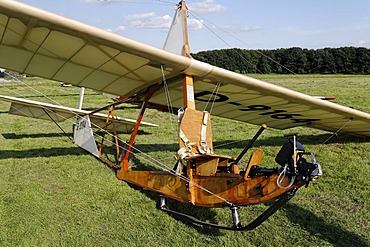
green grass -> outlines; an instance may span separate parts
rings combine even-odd
[[[0,101],[0,246],[232,246],[370,246],[370,139],[338,136],[323,144],[332,134],[312,129],[298,128],[300,140],[308,151],[313,151],[324,169],[324,175],[307,188],[302,188],[288,204],[255,230],[247,232],[233,232],[188,225],[174,219],[155,208],[158,195],[136,189],[117,179],[109,168],[74,145],[53,123],[8,115],[9,103]],[[335,95],[339,103],[369,112],[370,76],[317,75],[299,76],[269,75],[252,75],[267,81],[313,95]],[[144,120],[161,124],[158,129],[144,128],[137,139],[137,147],[171,167],[174,163],[174,152],[177,146],[176,139],[173,133],[176,129],[176,121],[170,122],[167,114],[149,108]],[[32,99],[48,101],[39,95],[44,94],[64,105],[76,107],[79,92],[76,87],[63,88],[58,84],[35,78],[25,78],[26,83],[37,89],[37,93],[20,83],[0,83],[0,94],[17,96],[22,95]],[[237,156],[245,144],[244,140],[252,137],[259,127],[238,122],[213,117],[214,144],[218,153]],[[264,166],[275,167],[274,158],[284,140],[281,131],[267,129],[254,146],[265,149]],[[190,205],[170,202],[172,208],[193,214],[203,219],[229,225],[231,220],[229,209],[212,209],[196,208]],[[109,99],[92,91],[87,90],[84,107],[90,108],[105,105]],[[269,205],[257,205],[241,209],[242,222],[248,223]],[[138,108],[130,106],[120,112],[123,116],[136,118]],[[143,156],[138,153],[136,161],[143,164],[140,168],[148,169],[148,165]],[[64,122],[62,126],[70,135],[72,122]],[[231,141],[240,141],[228,146],[219,146]],[[121,135],[122,140],[127,140],[129,135]]]

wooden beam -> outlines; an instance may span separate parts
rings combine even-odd
[[[181,1],[182,14],[183,20],[184,44],[183,50],[184,54],[184,56],[188,57],[192,57],[190,55],[190,50],[188,34],[187,21],[187,7],[185,3],[185,1]]]
[[[194,109],[195,111],[195,104],[194,91],[193,80],[192,76],[186,75],[185,74],[183,81],[183,85],[184,103],[184,107],[187,108]]]
[[[136,136],[139,130],[139,128],[149,101],[153,94],[160,88],[161,84],[157,84],[150,87],[145,95],[144,100],[141,107],[137,120],[131,135],[130,140],[127,146],[127,148],[124,155],[120,165],[121,166],[121,170],[126,171],[130,170],[129,169],[128,163],[130,154],[135,141]]]

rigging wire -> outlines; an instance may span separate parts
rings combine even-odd
[[[216,89],[215,95],[213,99],[210,111],[210,113],[212,113],[214,105],[214,104],[216,101],[216,97],[218,94],[219,89],[220,89],[221,84],[219,81],[216,86],[217,90]]]
[[[352,118],[350,119],[345,123],[344,123],[342,127],[341,127],[334,133],[321,144],[324,144],[329,141],[332,137],[337,136],[338,136],[338,133],[347,125],[352,121]]]
[[[214,146],[214,148],[216,148],[229,145],[242,142],[246,141],[244,140],[237,140],[239,141],[234,141],[230,142],[217,145]]]
[[[212,100],[211,108],[210,109],[209,113],[212,113],[213,107],[216,100],[221,83],[219,82],[218,81],[214,88],[212,93],[209,98],[204,108],[204,111],[206,111],[206,109],[207,109],[210,102]]]
[[[249,64],[254,67],[254,69],[260,73],[261,74],[265,74],[261,71],[253,64],[247,59],[245,57],[242,52],[240,52],[235,48],[234,48],[224,39],[209,27],[202,22],[203,25],[211,32],[229,47],[233,50],[245,61]],[[266,55],[262,52],[258,50],[253,50],[257,53],[264,57],[283,68],[289,72],[295,75],[297,74],[293,71],[272,58]],[[249,47],[249,45],[234,35],[228,32],[222,28],[203,17],[201,17],[203,19],[210,23],[210,24],[228,35],[233,38],[245,45]],[[187,11],[195,18],[200,22],[200,16],[196,14],[189,10]]]
[[[166,3],[164,4],[163,5],[167,4],[165,5],[176,5],[179,3],[177,2],[173,2],[160,0],[155,0],[158,2]]]
[[[175,115],[174,108],[172,104],[172,102],[168,85],[164,70],[164,66],[162,63],[161,66],[162,80],[165,93],[166,101],[168,109],[169,115],[170,124],[171,128],[173,128],[175,133],[179,133],[179,127],[175,120],[173,119]],[[175,135],[174,138],[175,142],[177,142],[177,138]]]
[[[144,153],[135,147],[132,147],[132,148],[148,158],[148,162],[151,163],[156,164],[161,166],[158,167],[166,167],[167,171],[176,175],[173,171],[164,164],[150,156]],[[166,99],[168,103],[170,116],[172,112],[173,114],[173,109],[169,95],[168,85],[167,85],[164,74],[163,67],[161,64],[163,81],[165,89],[166,95]],[[220,85],[220,83],[217,83],[216,87],[213,92],[212,95],[207,103],[206,108],[210,102],[211,98],[213,98],[213,101],[211,107],[211,111],[212,111]],[[256,51],[265,57],[278,64],[289,71],[293,74],[295,74],[294,72],[285,67],[264,54],[258,51]],[[336,132],[323,143],[325,143],[331,138],[335,135],[347,125],[352,120],[350,120],[346,123]],[[211,194],[215,195],[217,198],[218,196],[198,184],[195,183],[194,186],[196,186]],[[218,37],[222,40],[224,40],[214,32],[208,27],[206,25],[206,28],[210,30],[212,32]],[[187,177],[183,176],[182,175],[183,179],[180,175],[179,177],[186,181]],[[62,105],[54,100],[51,100],[59,105]],[[242,55],[243,54],[238,53],[239,55],[245,59]],[[224,42],[231,47],[225,40]],[[235,38],[234,36],[228,33],[231,36]],[[228,201],[224,199],[223,201],[227,202]],[[190,15],[191,13],[194,17],[194,14],[190,12]],[[256,70],[260,71],[256,68]],[[221,145],[225,145],[227,144],[223,144]],[[110,134],[109,132],[106,133]],[[113,141],[112,144],[114,144]],[[156,0],[159,1],[161,0]],[[160,1],[163,2],[165,1]],[[48,98],[46,95],[45,96]],[[188,181],[191,182],[193,181]]]
[[[129,146],[134,150],[139,153],[140,159],[142,159],[155,167],[159,168],[173,175],[178,177],[182,180],[214,196],[223,201],[227,204],[230,205],[234,205],[224,198],[214,193],[208,189],[198,184],[187,177],[183,175],[178,174],[161,161],[145,153],[134,146]],[[50,112],[59,116],[60,117],[65,119],[66,121],[74,123],[71,119],[65,117],[53,111],[46,109]],[[33,90],[56,103],[62,105],[45,95],[41,92],[35,89],[30,86],[27,86]],[[113,134],[95,125],[99,130],[112,137],[114,137]],[[7,73],[10,77],[23,84],[24,86],[28,84],[11,75]],[[22,97],[23,96],[14,90],[5,87],[6,90],[11,91]],[[127,145],[126,147],[119,145],[117,146],[122,150],[127,151]],[[106,139],[106,143],[107,142],[113,145],[117,144],[112,141]],[[104,138],[97,133],[93,133],[94,136],[100,138]],[[125,144],[123,140],[118,137],[118,140]],[[79,116],[77,113],[71,112],[73,115]],[[20,109],[18,110],[24,114]],[[131,153],[135,156],[137,154]]]
[[[170,95],[169,89],[165,75],[164,70],[163,64],[160,65],[161,69],[163,85],[165,92],[166,101],[168,109],[168,110],[170,117],[170,122],[173,123],[173,116],[175,115],[174,110],[174,106],[173,108],[172,101]],[[176,131],[178,130],[176,127]]]
[[[202,26],[203,25],[212,33],[229,47],[235,51],[238,56],[250,65],[254,67],[254,69],[260,73],[261,74],[263,74],[262,71],[261,71],[256,67],[247,59],[245,57],[241,52],[237,51],[237,49],[233,48],[232,47],[229,43],[214,31],[209,27],[202,22]],[[197,15],[189,10],[188,9],[188,13],[195,18],[200,21],[201,20],[197,18]],[[212,24],[211,21],[210,23]],[[215,26],[217,27],[216,24]],[[221,27],[220,29],[222,30]],[[224,32],[226,32],[225,30]]]
[[[65,135],[66,137],[70,139],[71,142],[73,142],[73,140],[60,125],[53,119],[46,109],[43,108],[43,110],[48,116],[57,126]]]

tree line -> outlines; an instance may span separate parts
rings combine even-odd
[[[240,73],[260,73],[267,74],[271,73],[282,74],[288,74],[292,73],[301,74],[370,74],[370,49],[362,47],[351,47],[312,49],[305,49],[295,47],[291,48],[285,48],[270,50],[258,50],[232,49],[227,49],[204,51],[191,55],[196,59],[223,68]]]

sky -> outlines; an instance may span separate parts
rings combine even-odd
[[[186,0],[189,10],[188,22],[189,26],[189,40],[191,52],[218,49],[236,48],[249,49],[271,49],[297,47],[312,49],[349,46],[370,48],[370,0],[226,0]],[[20,0],[20,1],[51,12],[92,25],[147,44],[162,48],[178,1],[166,0]]]

